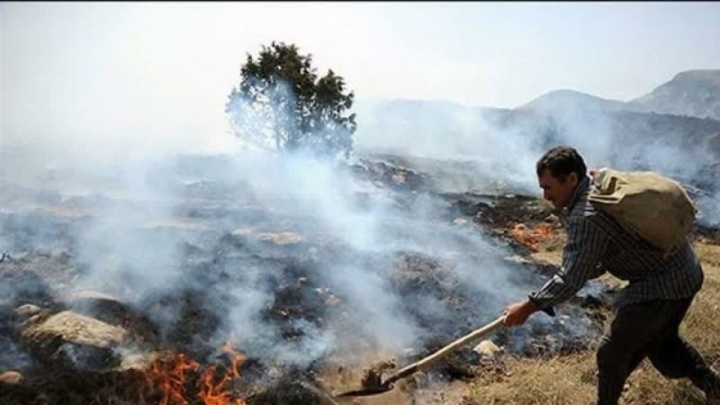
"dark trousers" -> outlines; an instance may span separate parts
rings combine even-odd
[[[598,388],[598,405],[617,405],[627,378],[646,356],[655,368],[668,378],[688,378],[699,388],[706,392],[720,388],[720,380],[694,348],[679,336],[678,329],[693,299],[667,301],[660,300],[625,306],[618,309],[609,331],[603,338],[597,353],[597,359],[599,375]]]

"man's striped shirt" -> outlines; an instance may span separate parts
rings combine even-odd
[[[703,281],[703,273],[697,256],[689,240],[671,256],[664,258],[662,252],[632,232],[621,226],[619,222],[607,214],[596,209],[587,199],[591,185],[590,178],[586,177],[579,184],[568,207],[569,213],[568,241],[563,253],[562,266],[559,272],[538,291],[531,293],[529,298],[539,309],[548,309],[567,300],[583,287],[587,280],[595,278],[607,272],[618,278],[629,282],[620,295],[615,304],[619,306],[659,299],[672,300],[692,297],[701,288]]]

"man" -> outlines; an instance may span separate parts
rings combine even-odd
[[[645,241],[621,227],[618,222],[607,214],[596,210],[586,199],[591,185],[583,158],[572,147],[556,147],[546,152],[537,163],[536,169],[543,196],[557,207],[566,208],[569,214],[568,240],[563,253],[561,270],[538,291],[531,293],[527,300],[509,306],[505,311],[505,326],[522,325],[532,313],[542,310],[552,314],[552,307],[572,297],[587,281],[607,272],[621,279],[629,281],[616,303],[615,318],[597,350],[598,378],[598,405],[617,405],[627,378],[646,356],[663,375],[669,378],[688,378],[705,393],[709,404],[720,405],[720,376],[706,364],[698,352],[678,335],[678,329],[695,295],[701,288],[704,276],[698,258],[689,241],[670,257],[664,259],[661,252]]]

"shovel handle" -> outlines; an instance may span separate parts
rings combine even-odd
[[[490,323],[458,339],[438,350],[434,353],[424,358],[401,369],[389,377],[383,384],[387,386],[418,371],[425,370],[450,354],[457,348],[486,335],[503,325],[504,315]]]

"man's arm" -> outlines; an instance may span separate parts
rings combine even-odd
[[[539,291],[531,293],[526,301],[514,304],[508,307],[505,312],[505,326],[513,326],[523,324],[531,314],[539,310],[549,311],[554,306],[567,300],[583,287],[587,280],[600,276],[604,271],[598,263],[609,241],[607,236],[599,228],[591,218],[587,217],[572,218],[568,230],[568,240],[563,253],[562,268]]]

